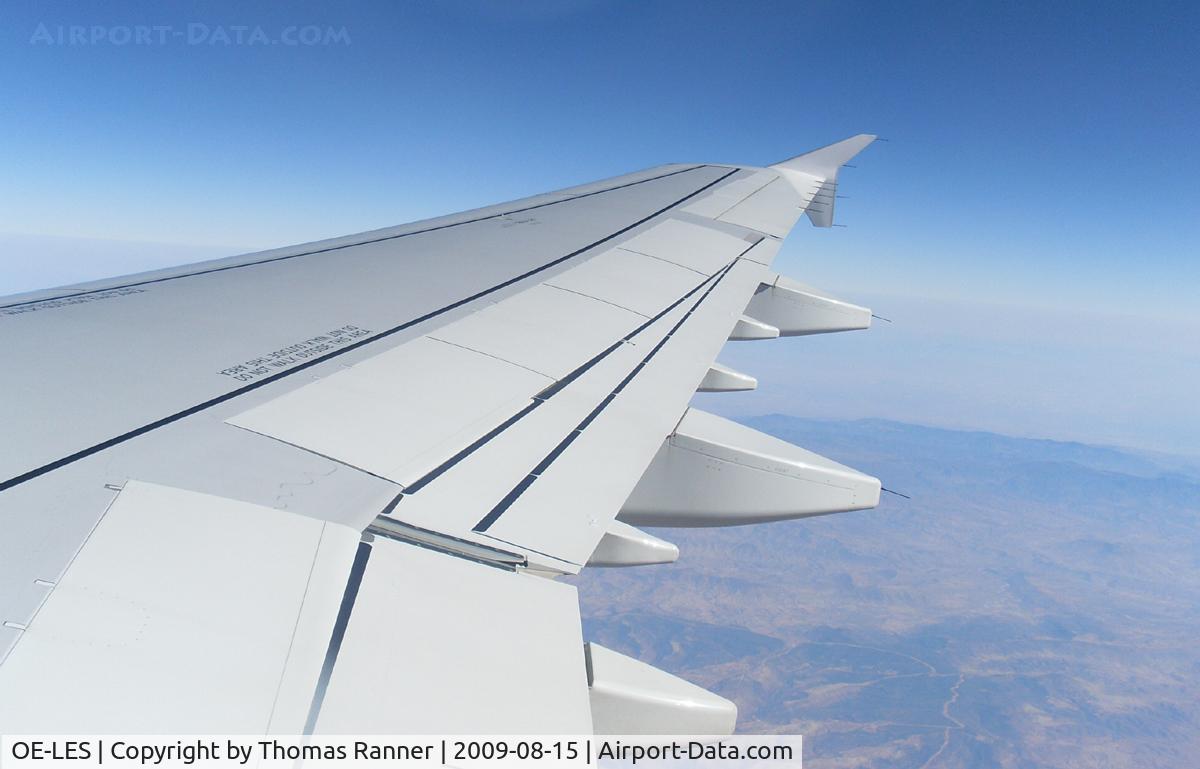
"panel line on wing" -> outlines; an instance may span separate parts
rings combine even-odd
[[[274,722],[276,711],[280,703],[280,695],[284,688],[286,672],[296,646],[297,635],[302,623],[302,612],[298,612],[292,627],[292,632],[287,651],[284,657],[280,680],[276,688],[275,693],[267,719],[268,726]],[[324,523],[317,546],[313,551],[313,556],[305,580],[305,585],[300,602],[302,608],[308,600],[310,592],[313,586],[313,579],[321,552],[321,542],[325,537],[330,523]]]
[[[750,198],[761,190],[780,180],[778,177],[769,181],[760,187],[750,191],[742,197],[738,199],[722,211],[712,218],[715,220],[719,220],[735,208],[745,202]]]
[[[360,541],[348,579],[317,684],[313,696],[303,733],[309,735],[313,733],[337,659],[371,553],[372,547],[368,541]]]
[[[437,342],[455,347],[468,352],[478,354],[483,356],[503,363],[508,364],[540,376],[549,376],[544,372],[538,371],[511,359],[493,353],[478,346],[471,346],[430,334],[427,338]]]
[[[606,299],[594,296],[581,291],[547,282],[542,285],[579,296],[594,300],[610,306],[629,311],[644,317],[649,317],[644,314],[636,310]]]
[[[650,258],[700,274],[706,274],[704,272],[686,264],[660,256],[624,246],[619,249],[625,251]]]

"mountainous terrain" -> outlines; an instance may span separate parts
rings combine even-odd
[[[1200,489],[1200,472],[1189,461],[1079,444],[937,429],[877,420],[831,422],[772,415],[745,420],[747,424],[872,474],[912,500],[886,494],[876,510],[750,527],[654,531],[682,548],[679,562],[669,566],[587,571],[578,579],[587,638],[680,675],[737,701],[742,732],[803,733],[808,767],[1179,767],[1200,765]]]

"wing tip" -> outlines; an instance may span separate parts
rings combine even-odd
[[[772,169],[799,172],[823,179],[836,179],[839,168],[858,154],[878,138],[877,135],[864,133],[853,136],[793,157],[772,165]]]
[[[832,227],[838,173],[842,166],[877,139],[877,135],[864,133],[853,136],[772,165],[770,168],[778,172],[792,184],[799,193],[813,196],[805,207],[805,212],[813,226],[823,228]],[[817,203],[817,194],[823,194],[824,199]]]

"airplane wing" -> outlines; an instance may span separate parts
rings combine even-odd
[[[0,334],[7,363],[0,377],[0,733],[725,733],[733,730],[737,709],[717,695],[582,639],[576,588],[555,578],[589,567],[673,562],[678,548],[635,527],[736,525],[867,508],[878,503],[879,481],[809,452],[688,406],[693,392],[752,389],[755,379],[715,362],[725,342],[867,328],[871,312],[770,271],[780,243],[803,213],[817,226],[831,226],[838,169],[875,137],[861,135],[770,167],[672,165],[443,218],[293,247],[0,299]]]

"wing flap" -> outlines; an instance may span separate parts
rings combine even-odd
[[[152,484],[128,482],[0,668],[0,731],[7,733],[179,732],[183,726],[198,733],[299,732],[318,676],[347,571],[360,535],[353,529],[241,502]]]
[[[361,539],[359,531],[234,500],[151,484],[128,483],[0,669],[0,729],[5,733],[201,733],[205,734],[428,733],[465,732],[503,734],[590,733],[592,727],[577,595],[573,586],[378,536]]]
[[[329,663],[328,687],[315,705],[314,731],[320,733],[364,733],[585,734],[592,730],[577,594],[575,586],[457,558],[412,545],[376,537],[367,547],[360,585],[350,596],[351,607],[344,617],[344,635]]]

